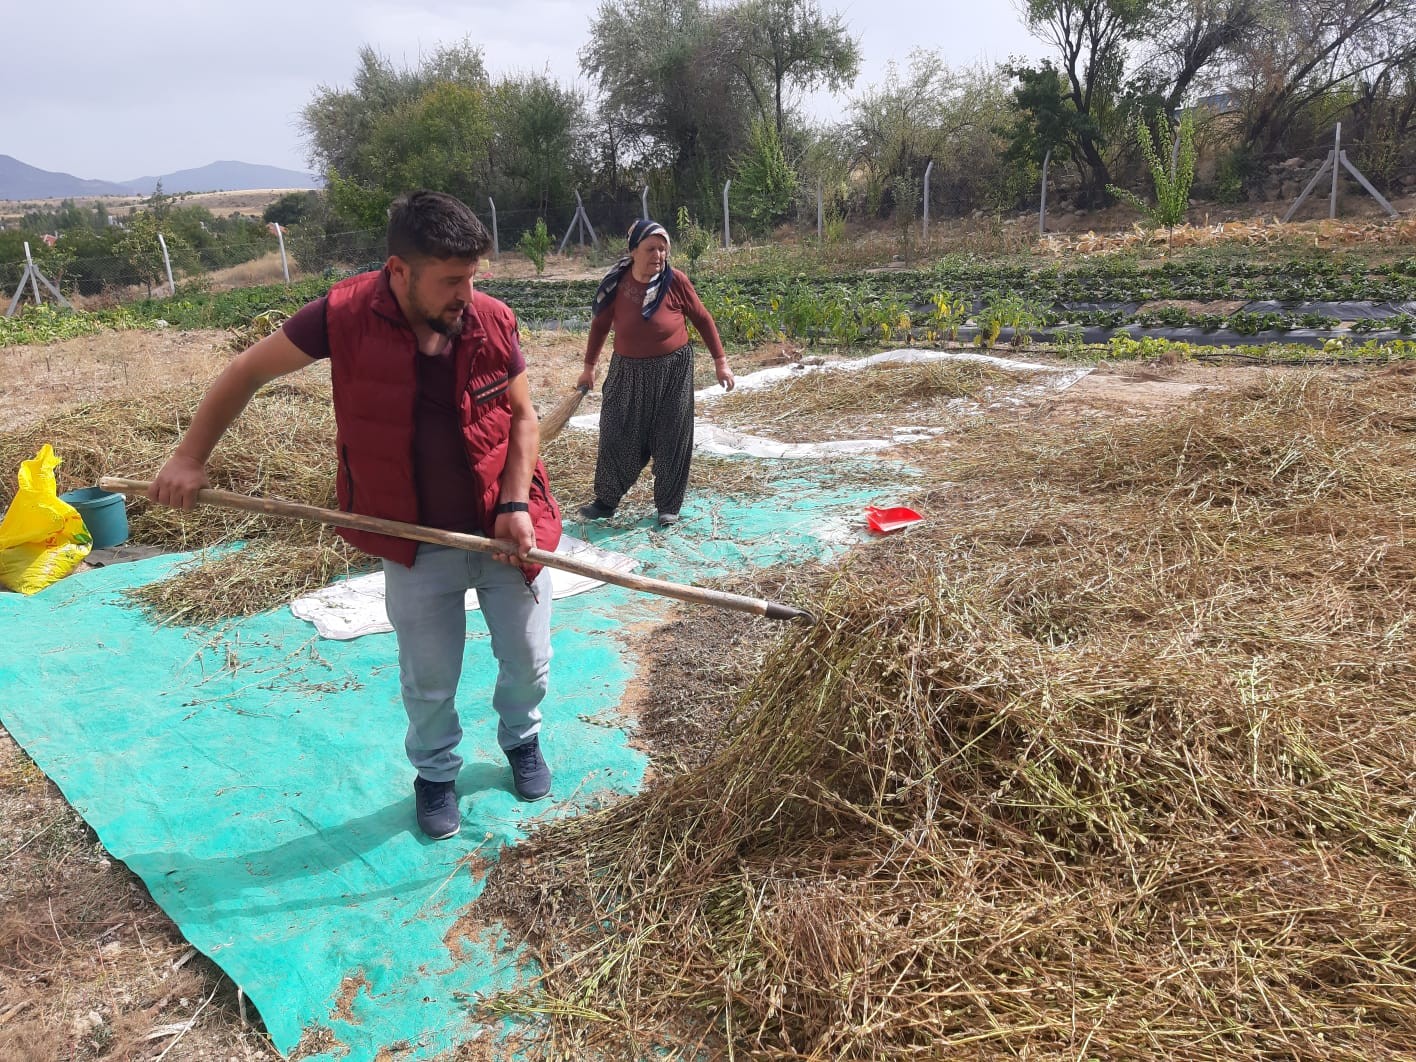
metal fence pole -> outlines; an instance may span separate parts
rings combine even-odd
[[[287,256],[283,238],[283,233],[282,228],[279,223],[273,223],[277,235],[285,285],[290,285],[290,279]]]
[[[30,246],[27,241],[23,243],[27,267],[26,273],[31,283],[34,298],[37,306],[42,305],[36,270],[32,260]],[[21,290],[23,287],[23,280],[21,284]]]
[[[647,198],[649,187],[646,183],[643,189],[641,197],[642,211],[642,216],[643,220],[649,220],[649,213],[647,203]]]
[[[817,207],[817,219],[818,243],[824,242],[824,204],[822,182],[818,178],[816,191]]]
[[[731,178],[725,182],[723,193],[724,242],[724,249],[731,249],[730,233],[729,197],[729,189],[731,185]]]
[[[1338,161],[1341,156],[1341,133],[1342,127],[1339,121],[1336,126],[1335,137],[1335,144],[1333,152],[1333,172],[1331,185],[1329,219],[1335,219],[1337,211],[1337,206],[1339,183],[1339,168]]]
[[[1045,236],[1045,224],[1047,201],[1047,184],[1048,170],[1052,149],[1050,148],[1046,151],[1042,166],[1039,219],[1039,237]]]
[[[934,160],[931,159],[926,167],[923,180],[923,213],[922,242],[927,242],[928,238],[929,216],[929,182]]]
[[[493,258],[499,258],[499,238],[496,209],[495,204],[491,197],[488,198],[491,214],[493,242]]]
[[[175,296],[175,282],[170,263],[170,258],[163,234],[159,232],[157,235],[162,252],[171,295]]]

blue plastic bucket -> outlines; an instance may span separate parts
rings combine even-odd
[[[61,494],[60,498],[75,508],[81,516],[93,540],[93,547],[101,549],[120,545],[126,541],[129,533],[124,495],[107,491],[97,487],[86,487]]]

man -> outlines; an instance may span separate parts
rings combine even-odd
[[[190,509],[198,489],[209,485],[205,464],[221,437],[262,385],[327,357],[330,362],[338,446],[337,496],[342,510],[514,541],[517,555],[490,555],[351,530],[338,531],[351,543],[383,560],[387,610],[397,637],[403,703],[408,717],[405,751],[417,772],[414,785],[418,825],[432,839],[451,837],[461,828],[454,783],[462,762],[456,750],[462,734],[455,702],[466,632],[465,591],[475,587],[499,667],[492,703],[499,717],[498,740],[510,763],[514,789],[521,799],[536,800],[548,794],[551,775],[539,750],[540,706],[548,685],[551,590],[549,572],[521,561],[534,546],[553,551],[561,534],[560,514],[538,457],[538,430],[512,310],[473,288],[473,276],[491,241],[486,229],[462,202],[441,192],[417,191],[398,198],[390,208],[385,268],[346,279],[292,316],[282,328],[235,357],[208,390],[183,438],[147,493],[156,502]]]

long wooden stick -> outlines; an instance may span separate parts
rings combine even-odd
[[[514,554],[518,551],[512,542],[303,504],[285,499],[257,497],[208,487],[197,492],[196,502],[219,507],[316,521],[327,525],[369,531],[410,540],[444,545],[477,552]],[[632,589],[695,604],[700,604],[782,620],[801,619],[814,624],[811,614],[786,604],[626,573],[538,548],[528,551],[528,561]],[[145,498],[150,481],[105,476],[98,481],[101,489]]]

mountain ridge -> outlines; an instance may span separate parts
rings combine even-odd
[[[323,182],[309,174],[284,168],[232,160],[221,160],[202,166],[155,176],[144,176],[125,181],[111,181],[81,178],[64,172],[43,170],[8,155],[0,154],[0,200],[44,199],[107,195],[152,195],[160,179],[165,193],[170,194],[274,188],[320,188]]]

